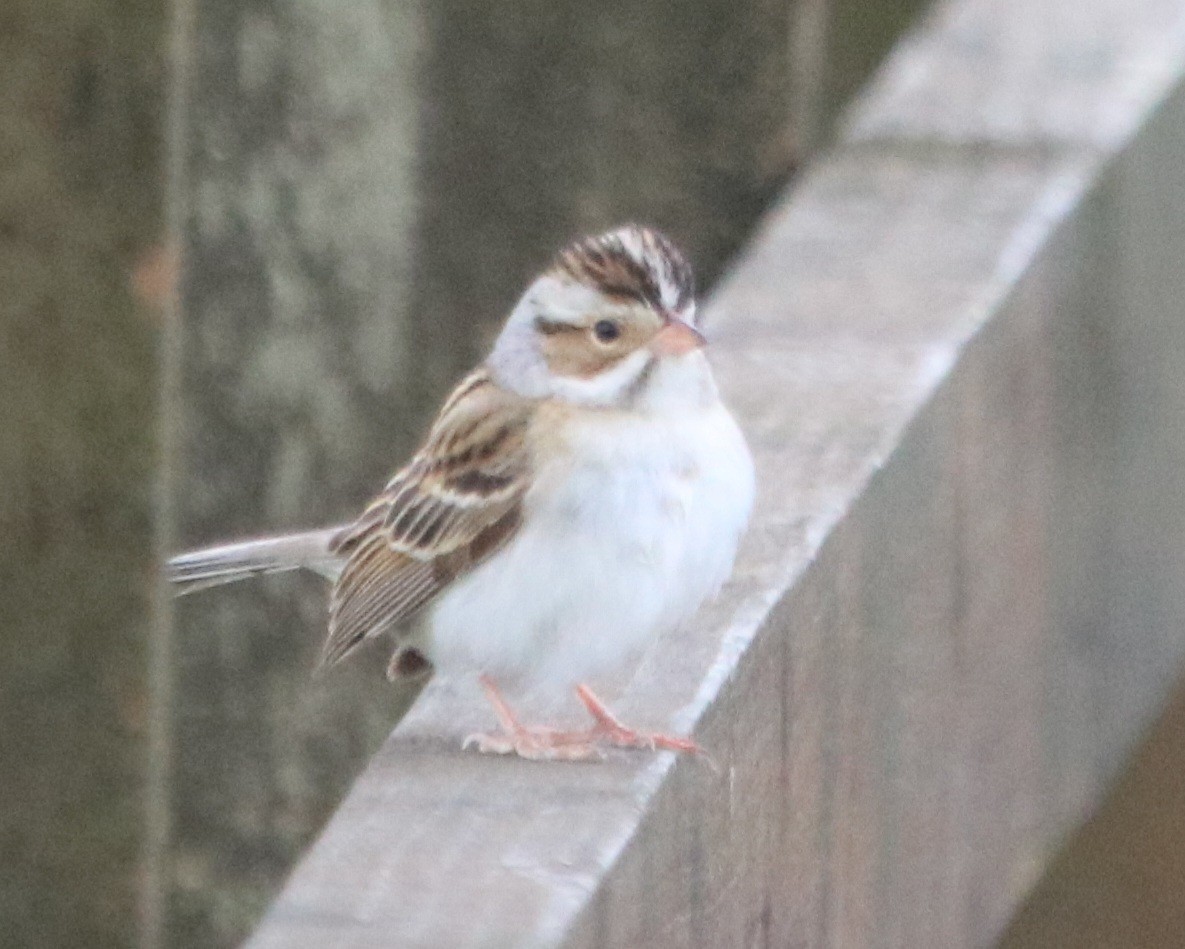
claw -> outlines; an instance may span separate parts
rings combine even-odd
[[[515,754],[527,760],[542,761],[556,760],[569,761],[593,761],[603,759],[603,754],[593,742],[581,740],[581,736],[547,729],[523,729],[512,734],[502,732],[470,734],[463,742],[462,749],[473,747],[480,753],[504,755]]]
[[[481,754],[498,754],[503,755],[512,753],[515,749],[513,741],[506,735],[495,733],[474,733],[465,737],[462,743],[462,750],[467,750],[472,746]]]
[[[523,726],[490,677],[483,675],[479,680],[498,718],[501,728],[500,732],[472,734],[463,741],[462,749],[474,746],[479,753],[504,755],[515,754],[529,760],[551,760],[580,761],[599,760],[604,756],[594,743],[589,741],[585,733],[566,732],[551,728]]]

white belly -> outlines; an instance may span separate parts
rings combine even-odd
[[[728,413],[719,404],[671,422],[612,415],[581,427],[570,440],[572,448],[542,470],[528,498],[523,528],[507,546],[453,586],[428,610],[426,650],[440,673],[448,677],[485,672],[511,688],[567,689],[637,657],[655,635],[689,617],[726,579],[754,497],[752,466],[743,438]]]

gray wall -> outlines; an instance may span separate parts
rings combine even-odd
[[[161,114],[163,9],[158,0],[5,0],[0,14],[0,592],[0,945],[128,945],[135,937],[135,871],[140,842],[141,749],[148,708],[143,664],[147,584],[153,570],[149,510],[153,455],[156,313],[134,299],[131,277],[143,255],[160,239],[162,190],[158,124]]]

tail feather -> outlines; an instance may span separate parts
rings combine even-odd
[[[165,572],[167,579],[177,586],[177,596],[259,575],[301,569],[308,569],[334,581],[341,570],[341,558],[330,552],[330,543],[342,528],[333,528],[249,540],[190,551],[171,558],[166,565]]]

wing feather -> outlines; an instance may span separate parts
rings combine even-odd
[[[449,584],[507,542],[519,527],[523,497],[531,480],[527,433],[534,403],[499,388],[482,369],[463,380],[446,402],[418,455],[392,477],[382,494],[333,540],[332,549],[347,560],[331,596],[329,632],[322,658],[325,663],[337,662],[368,637],[411,618]]]

